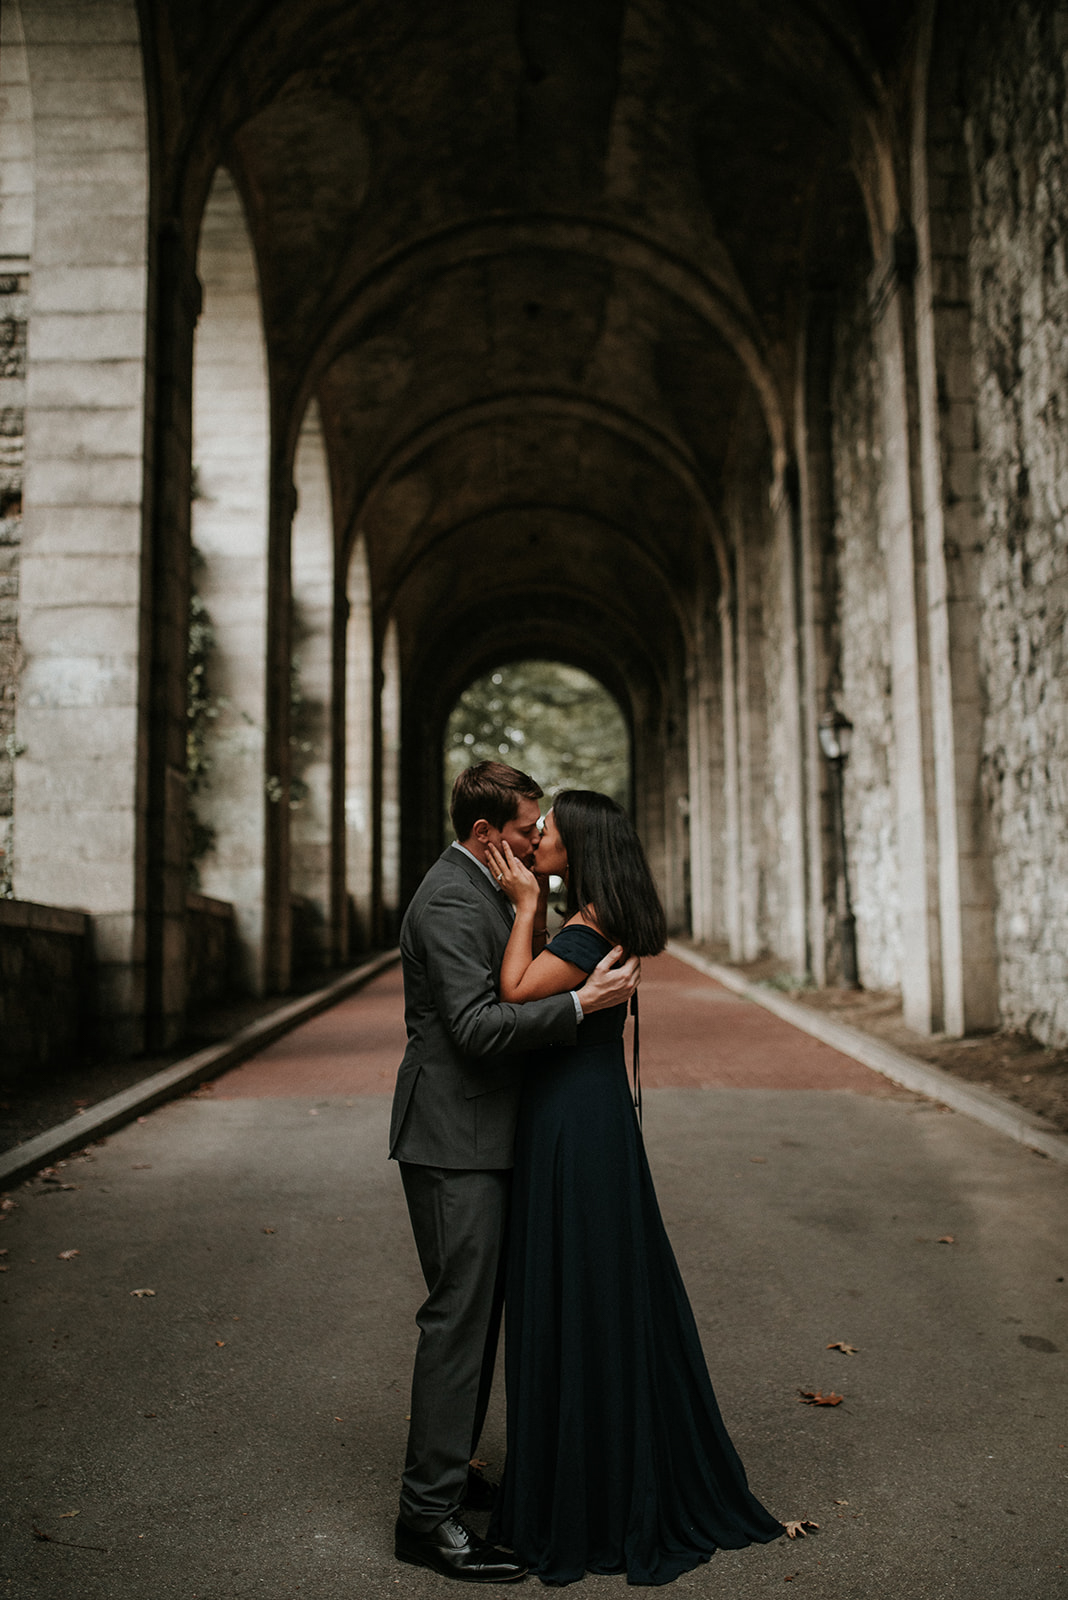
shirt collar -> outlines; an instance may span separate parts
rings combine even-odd
[[[503,893],[501,886],[486,864],[480,860],[460,842],[454,840],[451,847],[461,851],[469,857],[492,885],[496,892]]]

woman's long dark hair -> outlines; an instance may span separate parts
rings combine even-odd
[[[666,939],[666,916],[636,831],[625,811],[611,798],[596,791],[564,790],[553,799],[553,815],[568,857],[567,894],[567,915],[591,908],[602,933],[634,956],[652,956],[663,950]]]

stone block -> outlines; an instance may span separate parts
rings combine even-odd
[[[98,361],[143,359],[145,339],[145,319],[142,307],[124,311],[77,314],[52,312],[33,315],[31,323],[31,353],[33,361],[84,363]]]
[[[139,602],[141,583],[141,560],[138,552],[128,554],[104,554],[100,553],[49,555],[35,554],[32,559],[31,572],[32,589],[24,585],[23,596],[27,604],[43,595],[60,596],[71,609],[94,608],[123,608],[135,606]]]
[[[143,460],[139,454],[116,455],[109,459],[60,460],[42,461],[36,459],[31,450],[26,478],[26,499],[28,508],[41,504],[55,506],[108,505],[116,508],[140,506],[143,490]],[[25,540],[27,552],[32,548],[32,519],[27,517]]]
[[[35,460],[42,462],[42,478],[47,481],[48,466],[55,461],[90,458],[103,459],[142,455],[136,442],[143,427],[143,416],[140,406],[102,408],[97,406],[43,408],[36,403],[31,416],[31,446]]]
[[[28,827],[20,815],[15,881],[17,895],[29,892],[53,903],[87,910],[95,916],[101,913],[121,913],[128,916],[134,893],[132,869],[135,818],[132,813],[100,812],[75,819],[68,811],[58,809],[34,815]],[[94,946],[98,957],[108,946],[101,946],[99,930],[94,923]],[[83,824],[76,832],[72,824],[77,820]]]
[[[146,147],[145,120],[142,112],[119,116],[113,114],[105,118],[93,119],[56,116],[37,119],[33,128],[37,154],[53,156],[69,152],[124,150],[144,152]]]
[[[128,4],[108,4],[103,0],[94,0],[90,5],[82,0],[77,4],[29,8],[25,16],[24,31],[27,43],[31,45],[76,47],[77,52],[86,45],[137,45],[139,41],[135,10]]]
[[[15,201],[32,206],[34,191],[34,150],[31,131],[27,125],[4,123],[5,154],[3,162],[0,166],[0,205],[4,209],[0,212],[5,224],[11,220],[7,207]],[[5,230],[3,235],[4,253],[21,253],[14,250],[10,237]]]
[[[949,458],[944,475],[944,481],[947,492],[958,500],[974,500],[978,494],[979,484],[978,476],[979,466],[979,458],[973,451],[953,451]]]
[[[56,119],[69,123],[100,121],[106,123],[113,118],[122,119],[127,116],[145,117],[142,64],[138,62],[135,76],[106,76],[90,80],[79,78],[75,66],[67,65],[66,76],[47,75],[35,76],[33,85],[35,124],[44,119]]]
[[[145,187],[145,156],[137,150],[97,150],[89,157],[83,151],[59,152],[37,160],[37,211],[45,216],[59,214],[79,217],[88,233],[100,222],[111,218],[143,217],[146,200]]]
[[[31,553],[103,555],[135,553],[140,550],[143,532],[140,505],[122,509],[113,507],[71,505],[67,506],[31,506],[26,517],[32,528]]]
[[[127,408],[140,417],[144,396],[144,367],[139,360],[121,361],[117,360],[99,361],[64,359],[47,362],[34,359],[32,385],[33,409],[53,410],[97,408],[113,412]]]
[[[35,224],[35,260],[40,263],[55,261],[62,263],[76,262],[81,266],[104,266],[143,263],[147,256],[147,232],[144,215],[129,214],[89,220],[76,212],[72,215],[53,210],[38,213]]]
[[[132,900],[108,909],[100,908],[92,913],[94,953],[100,962],[119,965],[135,964],[144,957],[145,927],[143,914],[139,913]]]
[[[940,415],[942,443],[953,453],[975,453],[978,448],[978,438],[975,403],[971,398],[952,400]]]
[[[136,702],[138,678],[135,642],[130,639],[129,621],[139,615],[133,605],[120,612],[117,608],[81,609],[58,608],[44,617],[24,607],[22,637],[26,660],[20,688],[19,731],[29,749],[32,738],[40,740],[41,730],[32,713],[84,711],[93,707],[94,716],[81,718],[90,742],[95,741],[94,729],[100,728],[100,738],[106,737],[105,710],[122,710]],[[110,636],[112,654],[75,654],[80,643],[84,647],[91,639]],[[67,654],[35,654],[35,644],[40,636],[55,649],[60,639]],[[55,760],[62,761],[67,749],[62,745],[53,752]],[[125,633],[129,651],[124,655],[120,650],[120,640]],[[68,748],[74,752],[81,748],[80,740]],[[55,723],[51,723],[54,739],[58,733]],[[58,625],[47,629],[46,622]]]
[[[144,971],[142,962],[122,956],[113,959],[101,958],[100,949],[107,941],[102,923],[109,919],[94,917],[94,952],[96,968],[94,1007],[97,1018],[101,1020],[138,1019],[143,1014],[144,994]]]
[[[0,1026],[4,1042],[0,1077],[10,1082],[27,1070],[39,1070],[57,1059],[68,1059],[87,1040],[89,950],[84,918],[77,919],[80,932],[65,931],[61,926],[20,926],[6,923],[0,914]],[[49,908],[34,907],[34,911],[46,911],[61,918]]]
[[[931,265],[931,287],[932,297],[936,305],[954,305],[967,306],[970,302],[970,279],[968,262],[959,258],[940,256],[933,259]]]
[[[34,273],[33,304],[35,314],[59,312],[94,313],[99,311],[128,313],[131,308],[144,304],[146,289],[145,271],[141,266],[117,266],[73,267],[60,264],[53,266],[41,265]]]
[[[971,237],[972,217],[969,209],[955,209],[948,206],[932,218],[932,252],[939,259],[954,259],[967,263]]]
[[[950,402],[969,402],[973,400],[976,386],[973,372],[971,347],[963,341],[953,340],[948,348],[939,350],[938,359],[941,384]]]

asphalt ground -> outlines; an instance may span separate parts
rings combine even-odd
[[[421,1286],[396,1169],[384,1159],[390,1092],[402,1041],[399,976],[394,970],[196,1094],[167,1104],[13,1193],[0,1230],[4,1351],[0,1367],[5,1493],[0,1549],[0,1595],[39,1600],[282,1600],[456,1594],[445,1580],[395,1563],[391,1540]],[[1068,1594],[1068,1169],[975,1122],[905,1090],[667,956],[647,964],[641,992],[645,1134],[662,1208],[694,1306],[718,1396],[755,1490],[780,1518],[812,1517],[821,1527],[806,1540],[717,1555],[669,1592],[741,1600],[785,1592],[843,1599],[1051,1600]],[[492,1469],[503,1453],[503,1395],[496,1395],[482,1449]],[[573,1592],[605,1597],[628,1592],[623,1577],[589,1577]],[[839,1405],[806,1405],[799,1390],[843,1395]]]

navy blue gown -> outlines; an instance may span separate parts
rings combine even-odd
[[[662,1222],[627,1080],[622,1039],[626,1009],[622,1006],[589,1016],[580,1026],[575,1046],[546,1049],[528,1062],[516,1147],[506,1286],[507,1457],[490,1536],[514,1550],[546,1584],[565,1585],[587,1572],[626,1573],[630,1584],[663,1585],[708,1559],[715,1550],[771,1541],[785,1530],[752,1494],[719,1412],[690,1305]],[[552,942],[553,954],[589,972],[606,953],[610,942],[580,924],[563,929]]]

